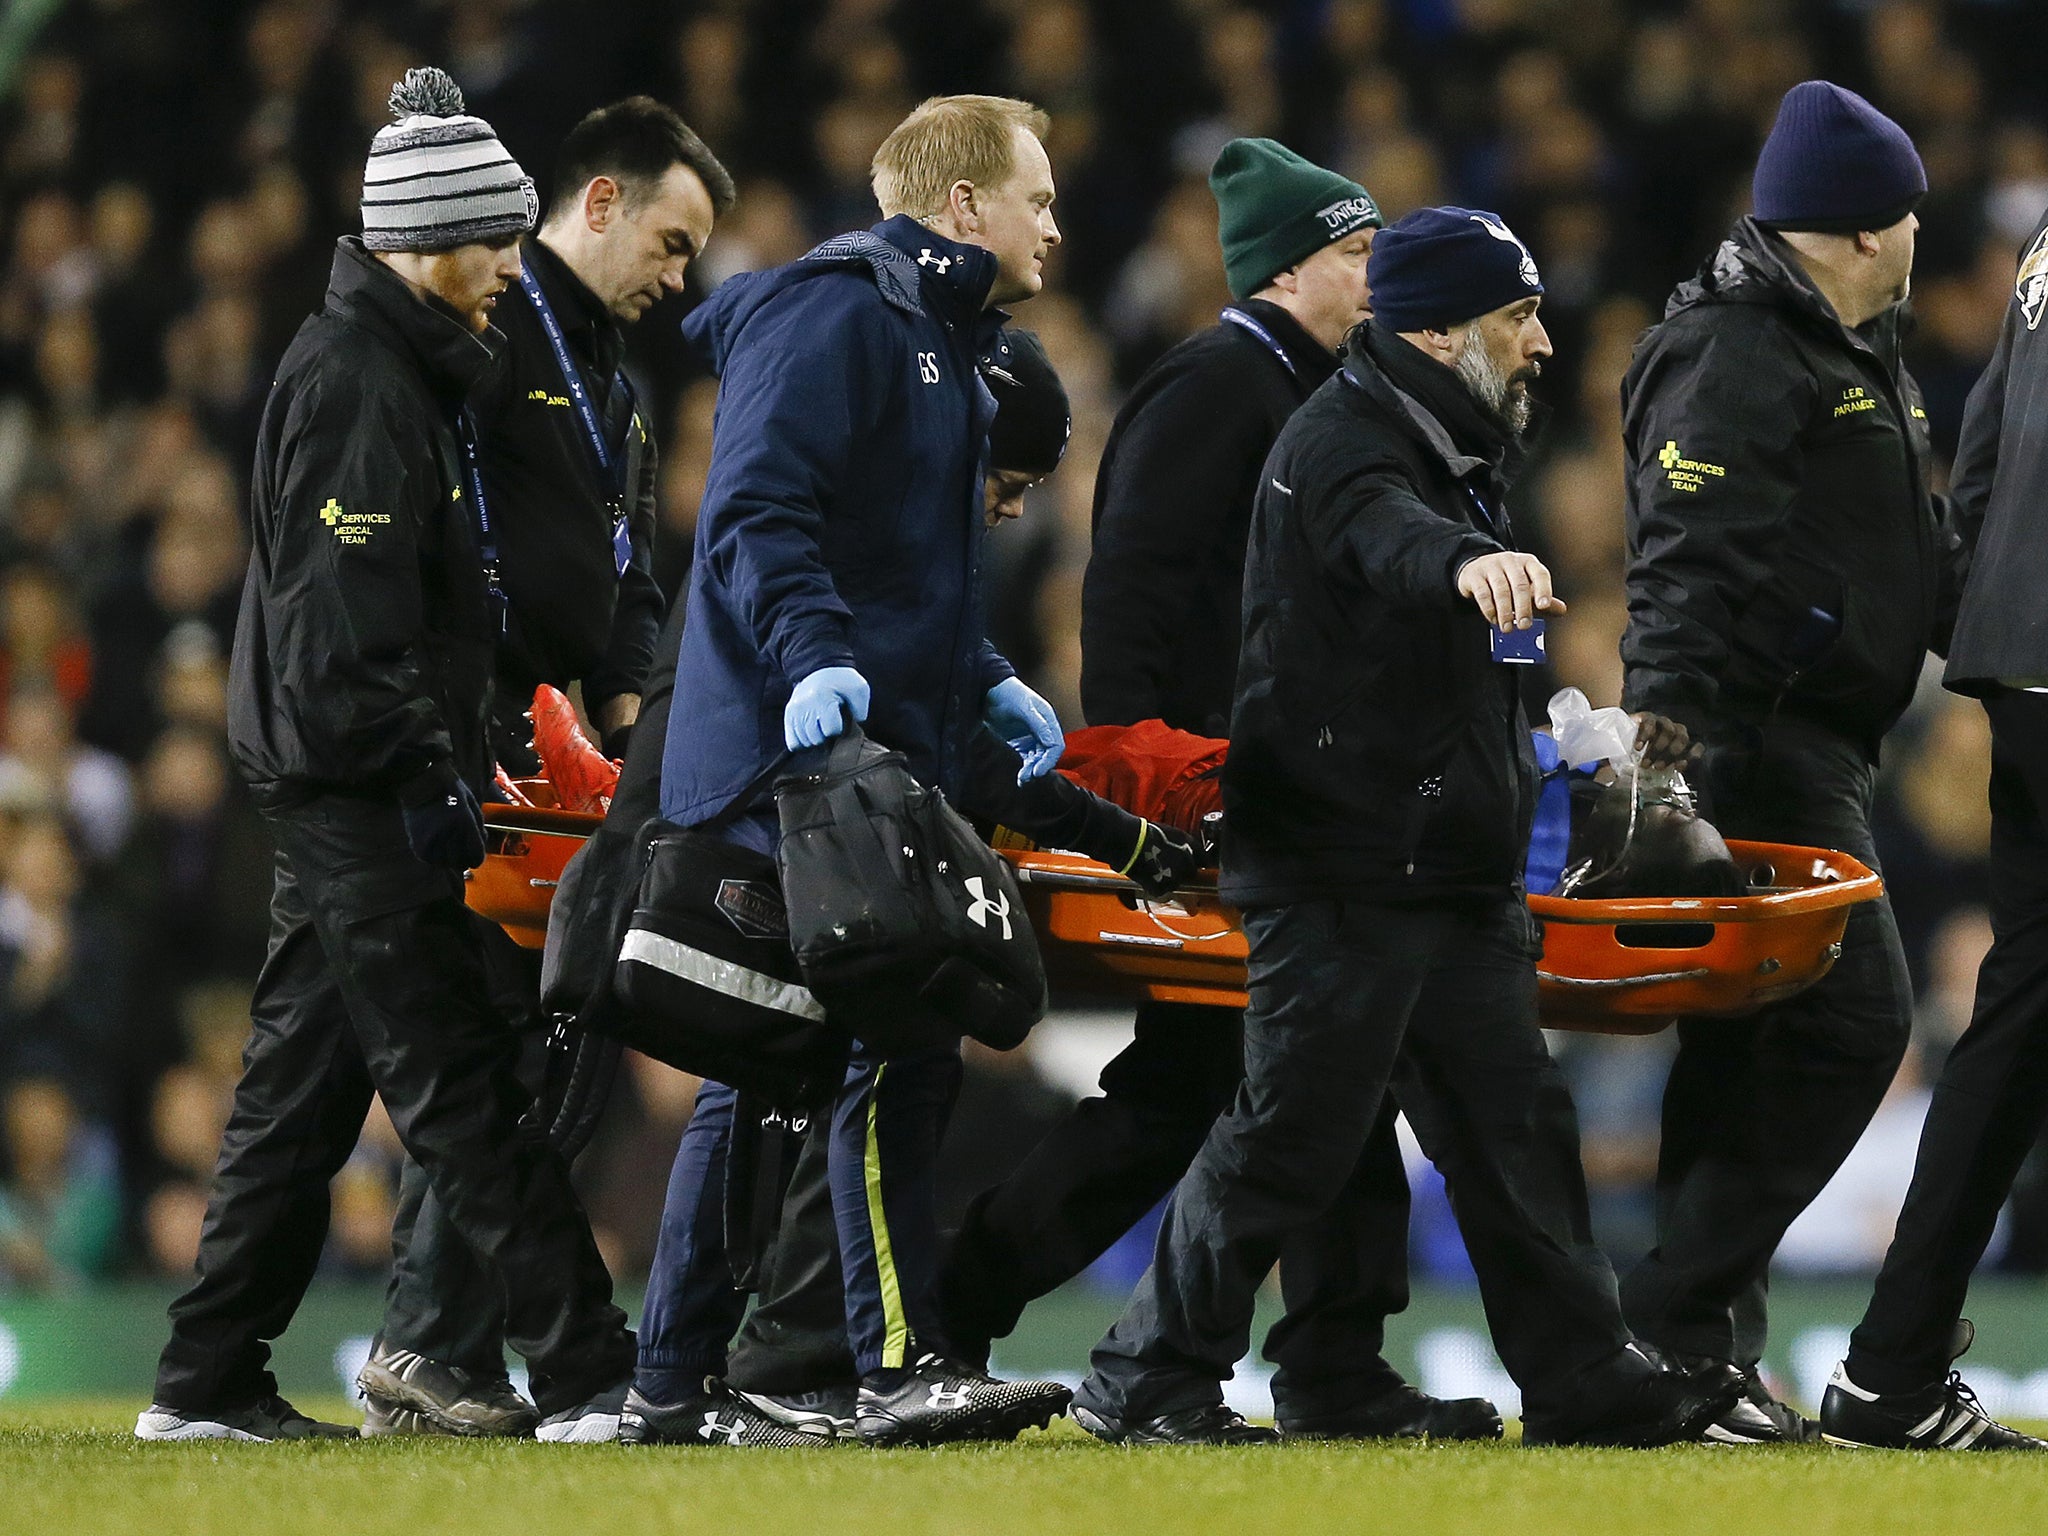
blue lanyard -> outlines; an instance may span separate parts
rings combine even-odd
[[[1239,326],[1264,344],[1299,383],[1299,374],[1294,363],[1274,336],[1252,315],[1231,305],[1221,312],[1220,320]]]
[[[503,589],[498,549],[493,531],[480,468],[476,432],[468,411],[464,410],[458,414],[458,433],[462,445],[479,534],[479,548],[488,595],[501,639],[509,633],[509,602]]]
[[[618,575],[624,576],[632,555],[622,464],[617,466],[581,377],[568,352],[563,332],[528,262],[521,263],[520,284],[541,321],[557,363],[585,431],[600,473],[611,488],[613,509],[613,547]]]

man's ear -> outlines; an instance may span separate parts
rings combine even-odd
[[[582,206],[586,225],[593,232],[603,232],[618,209],[620,189],[618,183],[608,176],[600,175],[592,178],[583,191]]]

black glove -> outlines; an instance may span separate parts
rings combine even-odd
[[[399,794],[407,842],[415,856],[428,865],[451,870],[468,870],[482,863],[486,849],[483,817],[476,795],[445,760],[434,763],[400,787]]]
[[[1120,872],[1137,883],[1151,897],[1167,897],[1177,887],[1192,878],[1202,866],[1192,843],[1182,833],[1141,819],[1139,840],[1130,860]]]

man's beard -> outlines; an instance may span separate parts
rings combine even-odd
[[[1509,374],[1498,365],[1479,335],[1473,334],[1453,365],[1455,372],[1471,394],[1518,436],[1528,427],[1534,404],[1527,389],[1528,382],[1539,375],[1533,364]]]

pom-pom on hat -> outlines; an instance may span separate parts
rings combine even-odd
[[[437,67],[410,68],[388,97],[394,123],[376,133],[365,169],[362,208],[364,246],[381,251],[440,251],[471,243],[498,243],[532,229],[540,209],[534,185],[485,121],[465,113],[463,95],[453,79]]]
[[[1826,81],[1808,80],[1792,87],[1782,99],[1774,124],[1760,154],[1753,181],[1753,215],[1760,224],[1773,229],[1843,233],[1890,228],[1912,210],[1927,190],[1926,173],[1911,139],[1904,129],[1858,94]]]
[[[1376,327],[1397,333],[1448,329],[1545,291],[1531,252],[1495,213],[1448,206],[1416,210],[1383,231],[1376,239],[1367,265]]]

